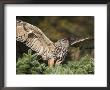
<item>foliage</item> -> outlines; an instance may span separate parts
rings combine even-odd
[[[36,55],[37,54],[32,54],[31,50],[28,50],[28,54],[24,53],[22,57],[23,58],[18,58],[18,61],[16,67],[17,67],[16,72],[18,74],[94,74],[94,62],[93,58],[92,58],[88,55],[85,56],[80,58],[81,59],[74,61],[76,60],[69,61],[66,63],[59,65],[57,65],[53,67],[49,67],[45,64],[47,63],[44,63],[41,57]]]
[[[19,74],[31,74],[42,73],[45,69],[45,63],[39,63],[39,60],[41,60],[41,57],[36,55],[37,54],[33,54],[32,56],[32,52],[29,48],[28,53],[29,54],[24,53],[22,58],[18,58],[18,61],[16,65],[16,73]]]

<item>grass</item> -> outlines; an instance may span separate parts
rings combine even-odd
[[[93,58],[92,58],[88,55],[84,55],[86,56],[79,58],[81,59],[74,61],[76,60],[71,60],[69,61],[68,59],[68,62],[60,65],[56,65],[56,66],[50,68],[42,59],[41,57],[36,55],[37,54],[32,54],[32,51],[30,50],[29,49],[27,55],[25,52],[21,58],[18,58],[18,60],[16,64],[16,73],[19,74],[94,74],[94,62]]]

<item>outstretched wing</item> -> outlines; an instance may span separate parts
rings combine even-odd
[[[26,22],[19,20],[21,21],[17,20],[16,29],[16,37],[17,41],[23,42],[29,47],[33,50],[37,52],[38,54],[39,55],[40,55],[46,59],[46,58],[48,55],[46,54],[52,51],[53,48],[54,50],[54,43],[46,37],[44,33],[37,27]]]
[[[87,38],[83,38],[83,39],[76,40],[72,43],[71,44],[71,45],[75,45],[86,41],[93,40],[94,40],[94,38],[88,37]]]

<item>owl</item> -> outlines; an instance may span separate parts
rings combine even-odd
[[[26,22],[20,20],[16,20],[16,40],[23,43],[34,51],[37,53],[35,54],[42,56],[42,59],[48,61],[48,65],[51,67],[57,64],[57,65],[63,62],[64,61],[66,56],[68,52],[68,49],[70,46],[80,42],[82,42],[91,38],[87,38],[76,40],[73,38],[67,38],[61,39],[56,42],[52,42],[42,31],[42,30],[38,28],[38,27]]]

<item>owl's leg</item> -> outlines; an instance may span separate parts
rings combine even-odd
[[[49,67],[53,67],[54,65],[54,59],[49,59],[48,61],[48,65]]]
[[[60,62],[58,59],[55,64],[56,65],[58,65],[62,63],[61,59]]]

